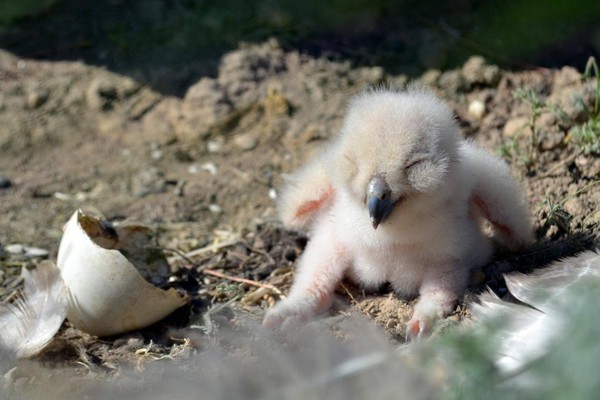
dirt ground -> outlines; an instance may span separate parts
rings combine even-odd
[[[391,75],[379,67],[352,68],[351,64],[285,51],[273,40],[243,47],[222,57],[217,78],[200,78],[182,98],[164,96],[124,76],[78,62],[49,62],[25,59],[0,51],[0,300],[9,302],[19,284],[19,268],[36,264],[41,258],[55,259],[64,224],[78,207],[99,214],[114,222],[136,220],[156,229],[158,242],[171,257],[171,277],[165,285],[179,289],[192,297],[190,305],[148,329],[101,340],[83,333],[66,322],[52,346],[38,360],[81,368],[92,366],[109,371],[165,355],[183,357],[195,348],[194,342],[173,334],[173,328],[201,324],[207,312],[224,303],[257,319],[290,288],[295,263],[308,240],[303,233],[284,230],[277,221],[275,201],[286,176],[339,130],[349,97],[373,85],[405,86],[408,77]],[[473,275],[473,289],[446,323],[451,325],[468,316],[468,306],[475,293],[487,285],[502,295],[504,288],[500,274],[514,270],[527,271],[597,244],[600,221],[600,150],[597,136],[586,136],[598,97],[597,81],[568,66],[558,70],[505,71],[474,56],[462,68],[444,72],[429,70],[419,80],[436,89],[458,114],[463,134],[504,157],[523,184],[531,208],[538,239],[536,246],[523,254],[498,253],[494,262]],[[348,283],[341,287],[333,315],[353,310],[365,314],[384,329],[391,341],[403,342],[412,304],[385,290],[369,295]],[[174,256],[196,252],[185,259]],[[230,277],[247,279],[244,284]]]

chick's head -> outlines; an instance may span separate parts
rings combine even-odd
[[[357,201],[362,203],[368,208],[371,220],[375,228],[392,214],[397,206],[407,200],[436,192],[443,183],[453,161],[457,160],[458,126],[453,114],[448,107],[429,91],[421,88],[411,88],[404,92],[385,90],[375,90],[364,93],[354,98],[349,107],[337,146],[339,151],[336,176],[341,188]]]

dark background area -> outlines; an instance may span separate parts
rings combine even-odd
[[[428,68],[446,69],[459,65],[471,54],[480,54],[505,68],[518,69],[572,65],[582,70],[588,57],[597,54],[600,46],[600,2],[591,0],[560,1],[528,0],[470,0],[444,1],[340,0],[326,1],[304,0],[226,0],[116,0],[94,1],[68,0],[0,0],[0,47],[22,57],[49,60],[79,60],[131,76],[166,94],[182,96],[189,85],[204,75],[214,76],[222,53],[233,50],[242,42],[258,42],[275,36],[284,47],[308,53],[349,60],[356,65],[380,65],[390,72],[416,75]]]

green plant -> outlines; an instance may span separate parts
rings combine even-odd
[[[215,290],[218,294],[228,298],[241,296],[244,293],[243,286],[239,284],[221,283],[216,286]]]
[[[567,233],[571,232],[570,226],[573,216],[567,211],[563,207],[565,200],[558,202],[554,202],[547,198],[542,202],[547,206],[546,217],[544,223],[541,230],[542,236],[544,236],[550,228],[552,226],[557,226],[560,231]]]
[[[528,126],[532,132],[529,138],[527,151],[522,162],[529,172],[536,161],[537,150],[539,146],[540,133],[536,125],[537,120],[543,111],[547,109],[546,104],[542,102],[535,91],[529,87],[525,89],[518,89],[513,92],[513,96],[518,99],[528,102],[531,107],[531,112],[529,117]]]
[[[584,73],[584,79],[590,79],[593,71],[596,82],[595,96],[593,109],[592,114],[593,117],[598,117],[600,112],[600,74],[598,65],[595,59],[595,57],[591,56],[586,63],[586,67]]]
[[[586,156],[592,153],[600,154],[600,73],[598,64],[593,56],[589,58],[584,72],[583,79],[595,78],[596,87],[594,93],[594,101],[591,109],[582,102],[582,104],[590,118],[586,122],[579,126],[574,127],[569,134],[569,137],[577,147],[581,149]]]
[[[518,142],[516,137],[510,137],[502,142],[499,148],[498,152],[501,157],[505,159],[512,160],[519,154]]]
[[[570,134],[571,137],[575,145],[581,149],[585,155],[589,155],[593,153],[600,154],[600,119],[597,118],[589,120],[580,126],[574,127]]]
[[[591,183],[569,195],[560,201],[555,202],[548,198],[545,199],[542,204],[547,206],[545,221],[541,228],[540,232],[541,236],[545,236],[545,235],[551,226],[556,226],[563,232],[569,234],[571,233],[571,223],[573,216],[568,211],[564,209],[564,206],[567,202],[581,194],[586,192],[596,185],[600,184],[600,180],[596,180]]]

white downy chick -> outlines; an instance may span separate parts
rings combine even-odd
[[[405,91],[373,90],[357,96],[351,101],[340,135],[302,169],[293,175],[280,200],[280,217],[286,226],[310,231],[311,238],[298,264],[295,280],[288,297],[267,312],[264,324],[273,328],[294,320],[303,320],[330,307],[336,287],[346,275],[367,288],[375,288],[387,282],[402,297],[420,297],[407,328],[407,336],[413,338],[427,335],[436,320],[452,312],[467,286],[471,269],[481,266],[491,260],[492,240],[483,233],[483,219],[489,220],[498,241],[513,249],[528,245],[533,239],[528,208],[504,161],[460,138],[457,122],[451,110],[427,89],[412,87]]]

